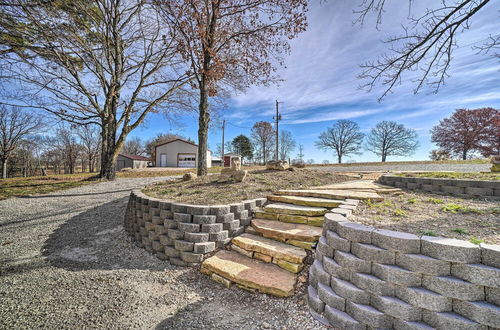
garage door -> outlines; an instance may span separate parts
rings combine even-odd
[[[179,154],[178,157],[178,167],[185,168],[192,168],[196,167],[196,154]]]

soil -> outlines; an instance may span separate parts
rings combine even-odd
[[[219,175],[212,175],[197,178],[191,181],[183,181],[179,179],[170,180],[156,184],[150,185],[143,189],[144,193],[150,196],[185,203],[212,205],[217,204],[224,204],[238,202],[244,200],[264,197],[280,189],[299,189],[341,182],[354,179],[343,175],[306,169],[299,169],[295,168],[294,171],[253,170],[249,172],[244,182],[235,183],[233,182],[227,182],[221,183],[217,182]]]
[[[384,195],[385,199],[383,202],[374,202],[366,201],[359,204],[351,219],[353,221],[373,226],[379,228],[412,233],[417,235],[440,236],[467,240],[477,244],[483,241],[492,244],[500,244],[500,202],[475,199],[463,199],[455,197],[418,192],[404,192],[401,196],[392,196]]]

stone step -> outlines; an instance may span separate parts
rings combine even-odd
[[[314,187],[314,189],[323,190],[345,190],[365,192],[372,192],[381,194],[385,194],[402,193],[401,189],[383,185],[375,182],[372,180],[354,180],[356,181],[351,181]]]
[[[337,207],[343,203],[343,200],[337,200],[324,198],[306,197],[297,196],[277,195],[270,195],[266,197],[269,201],[286,203],[303,206],[311,206],[318,207],[333,208]]]
[[[352,190],[334,190],[311,189],[307,190],[280,190],[274,194],[281,195],[295,196],[312,197],[324,198],[333,199],[352,199],[365,200],[369,199],[373,201],[382,201],[383,199],[379,194],[372,192],[368,192]]]
[[[265,206],[264,209],[267,212],[282,214],[294,215],[313,216],[321,216],[327,213],[329,211],[325,208],[321,207],[304,206],[300,206],[292,204],[284,203],[273,203]]]
[[[307,255],[306,251],[304,249],[286,244],[278,241],[263,237],[245,233],[232,239],[232,244],[249,251],[257,252],[274,258],[298,264],[302,264]]]
[[[289,223],[302,224],[306,224],[311,226],[322,227],[324,220],[324,216],[306,216],[302,215],[282,214],[278,213],[268,212],[262,209],[256,209],[254,213],[255,218],[263,219],[272,220]]]
[[[293,295],[296,281],[296,275],[277,266],[271,263],[267,263],[254,259],[249,258],[235,251],[221,250],[211,257],[206,259],[202,264],[201,271],[206,274],[212,276],[215,274],[239,285],[247,289],[256,290],[260,292],[282,297],[287,297]]]
[[[252,219],[251,225],[259,235],[286,243],[292,245],[308,249],[312,249],[312,245],[319,240],[319,238],[322,234],[322,228],[301,224],[295,224],[263,219]]]

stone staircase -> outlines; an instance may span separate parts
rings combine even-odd
[[[379,200],[383,199],[373,190],[361,190],[367,185],[360,185],[352,190],[346,189],[341,185],[339,190],[333,185],[304,190],[281,190],[272,195],[268,196],[268,202],[254,212],[254,218],[245,233],[232,239],[230,250],[223,250],[202,262],[201,271],[210,276],[214,280],[230,287],[234,284],[241,288],[255,292],[260,292],[284,297],[293,295],[298,273],[304,268],[307,255],[306,250],[313,250],[322,234],[324,215],[329,212],[333,212],[349,215],[361,199]]]

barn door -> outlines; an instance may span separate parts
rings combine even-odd
[[[160,167],[167,167],[167,154],[162,153],[160,156]]]

